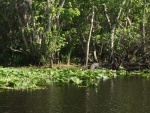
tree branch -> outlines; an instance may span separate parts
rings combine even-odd
[[[106,4],[104,2],[103,7],[104,5],[104,10],[107,21],[111,29],[111,23],[110,18],[108,14]]]

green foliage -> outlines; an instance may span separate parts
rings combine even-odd
[[[105,80],[117,77],[118,76],[122,77],[127,76],[141,76],[145,78],[149,78],[150,77],[149,70],[137,71],[127,72],[124,70],[120,70],[118,71],[103,69],[87,70],[72,68],[53,69],[44,69],[26,68],[6,68],[0,67],[0,88],[5,89],[14,89],[18,90],[23,89],[37,89],[46,88],[47,85],[57,84],[61,85],[66,84],[73,84],[79,87],[85,86],[88,87],[93,86],[97,86],[101,80],[105,81]]]
[[[116,74],[115,71],[103,70],[86,70],[71,68],[56,69],[52,70],[48,69],[34,69],[16,68],[0,68],[0,88],[7,89],[32,89],[45,88],[45,86],[55,83],[56,84],[72,83],[78,86],[97,86],[99,82],[99,80],[107,77],[110,78],[111,78],[117,75]]]
[[[0,63],[7,66],[23,65],[27,65],[31,64],[36,65],[49,63],[50,59],[57,63],[57,59],[62,62],[65,62],[67,58],[72,62],[77,64],[80,63],[84,64],[87,42],[90,28],[92,12],[92,3],[94,6],[94,14],[93,28],[90,46],[90,59],[93,59],[92,56],[94,49],[97,53],[98,61],[103,61],[108,62],[110,53],[110,46],[111,38],[110,40],[111,29],[117,15],[122,4],[122,0],[114,1],[116,0],[86,0],[88,1],[80,0],[68,0],[63,3],[63,0],[54,0],[47,3],[47,0],[18,0],[16,1],[12,0],[8,1],[2,0],[0,2],[0,34]],[[122,8],[122,11],[114,33],[115,35],[114,45],[115,53],[121,56],[124,61],[125,56],[129,56],[129,60],[132,62],[136,61],[141,53],[143,58],[145,54],[149,54],[149,44],[150,28],[150,5],[149,1],[144,2],[143,0],[128,0]],[[145,25],[145,40],[143,40],[143,22]],[[142,50],[142,42],[145,42],[144,46],[144,54]],[[72,78],[72,81],[82,82],[75,78]],[[149,60],[148,57],[144,63]],[[106,6],[106,12],[104,6]],[[110,18],[107,18],[106,13],[107,15]],[[108,19],[111,21],[108,23]]]

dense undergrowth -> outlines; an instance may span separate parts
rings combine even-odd
[[[55,84],[59,85],[66,84],[64,83],[70,84],[70,83],[75,85],[81,87],[97,86],[99,84],[100,80],[105,80],[109,79],[114,78],[117,76],[126,76],[137,75],[141,75],[144,77],[149,78],[150,74],[149,75],[150,71],[149,70],[145,70],[141,72],[139,71],[127,72],[124,70],[114,71],[116,70],[98,69],[92,70],[86,69],[86,70],[74,68],[70,68],[54,69],[45,69],[27,68],[5,68],[1,67],[0,70],[0,88],[3,89],[18,89],[16,90],[25,89],[38,89],[47,88],[45,87],[51,84]]]

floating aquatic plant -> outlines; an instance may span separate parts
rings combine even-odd
[[[74,68],[70,68],[54,69],[40,69],[30,68],[32,69],[24,68],[2,68],[1,66],[0,71],[0,88],[5,89],[34,89],[43,88],[47,86],[48,85],[57,83],[56,84],[70,83],[79,86],[97,86],[99,82],[100,79],[106,80],[112,78],[117,77],[115,76],[119,75],[115,70],[100,69],[90,70],[86,70]],[[142,77],[149,76],[148,71],[143,71],[142,75],[144,76]],[[124,71],[120,71],[121,74],[120,75],[120,76],[124,76],[126,73]]]

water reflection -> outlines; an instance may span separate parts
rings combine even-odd
[[[86,95],[87,100],[86,103],[88,113],[147,113],[150,109],[149,107],[150,103],[150,96],[149,98],[150,91],[149,86],[150,88],[150,81],[136,77],[135,78],[117,79],[111,80],[104,83],[102,81],[101,83],[97,90],[97,93],[92,92],[91,89],[88,89],[89,95]]]
[[[138,77],[131,77],[129,78],[118,78],[111,80],[105,81],[101,81],[98,88],[86,88],[84,87],[80,88],[70,85],[65,85],[61,87],[57,86],[51,86],[47,89],[45,90],[27,91],[8,91],[0,92],[0,113],[146,113],[150,111],[149,104],[150,106],[150,96],[149,98],[150,92],[150,81],[145,79],[142,79]]]

